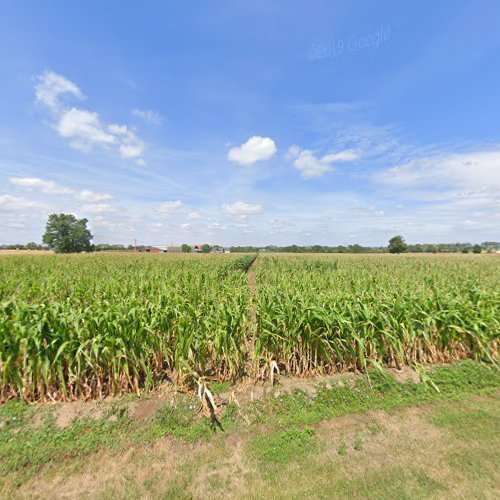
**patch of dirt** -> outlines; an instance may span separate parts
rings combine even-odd
[[[83,417],[97,420],[103,417],[106,412],[106,405],[101,402],[96,402],[92,401],[88,402],[80,402],[76,402],[58,403],[55,405],[54,412],[56,423],[59,427],[63,428],[67,427],[77,419]]]
[[[228,391],[222,393],[216,398],[217,406],[224,406],[228,403],[234,402],[243,407],[254,401],[270,396],[276,397],[299,390],[303,391],[310,396],[317,394],[320,385],[324,385],[328,388],[339,385],[353,384],[354,380],[363,375],[350,373],[341,373],[320,377],[313,377],[307,378],[279,376],[274,387],[271,386],[269,381],[254,383],[248,379],[239,382]],[[110,411],[112,402],[120,400],[110,398],[103,401],[86,401],[64,402],[53,404],[53,410],[57,425],[62,428],[66,428],[79,418],[89,418],[95,420],[105,417]],[[167,405],[175,405],[176,393],[175,389],[170,383],[149,396],[137,399],[122,405],[130,418],[135,421],[146,421],[152,419],[158,410]],[[409,367],[403,367],[403,370],[389,369],[400,383],[411,381],[416,383],[420,381],[417,373]],[[41,417],[37,415],[35,424],[39,426],[42,422]]]
[[[420,383],[421,381],[419,376],[417,372],[412,368],[408,366],[402,366],[402,369],[390,368],[386,369],[394,375],[397,381],[401,383],[411,382],[416,383]]]
[[[255,272],[253,270],[251,266],[247,273],[248,284],[252,295],[256,295],[257,291],[257,287],[256,280]]]
[[[161,398],[153,398],[155,399],[142,400],[138,400],[131,403],[128,408],[128,414],[131,419],[135,421],[143,421],[152,419],[155,415],[157,411],[163,407],[168,404],[173,404],[172,400]]]
[[[236,402],[243,407],[254,401],[270,396],[276,397],[299,390],[306,392],[309,396],[313,396],[317,394],[320,385],[325,385],[328,389],[338,384],[342,387],[347,384],[351,384],[355,377],[359,376],[352,373],[341,373],[322,377],[313,377],[307,378],[279,376],[277,384],[272,388],[269,381],[254,383],[248,381],[235,385],[230,391],[219,394],[221,398],[229,402]]]

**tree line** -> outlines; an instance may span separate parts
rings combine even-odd
[[[297,245],[279,246],[273,245],[263,246],[230,246],[230,252],[239,253],[271,252],[290,253],[402,253],[406,252],[419,253],[436,253],[445,252],[480,253],[484,251],[495,251],[500,249],[500,242],[486,241],[481,244],[461,243],[415,244],[407,244],[402,235],[396,235],[390,239],[387,246],[362,246],[358,244],[331,246],[322,245],[302,246]],[[25,245],[0,245],[0,249],[18,249],[37,250],[50,249],[58,253],[67,253],[101,251],[128,251],[145,249],[141,246],[113,244],[92,244],[93,236],[87,227],[88,219],[77,219],[73,214],[51,214],[48,219],[45,232],[42,239],[43,245],[32,242]],[[223,250],[221,246],[204,244],[201,250],[205,253],[215,250]],[[191,252],[191,246],[185,243],[181,246],[183,252]]]

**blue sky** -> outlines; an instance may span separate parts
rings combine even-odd
[[[385,244],[392,235],[402,233],[410,243],[500,240],[500,2],[490,1],[349,2],[345,1],[162,2],[146,1],[17,2],[3,3],[0,27],[0,244],[40,240],[47,217],[51,212],[70,212],[88,218],[96,242],[163,244],[174,242],[235,244]]]

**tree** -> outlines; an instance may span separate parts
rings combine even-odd
[[[477,245],[474,245],[472,250],[474,254],[480,254],[482,250],[482,249],[481,245],[475,244]]]
[[[51,214],[48,219],[45,233],[43,236],[43,243],[47,244],[52,249],[57,253],[66,253],[86,251],[92,250],[91,241],[93,237],[87,226],[88,219],[77,219],[73,214]]]
[[[395,236],[389,240],[388,249],[390,253],[396,253],[398,254],[406,251],[408,247],[408,246],[405,242],[404,238],[400,235],[396,235],[398,236]]]
[[[188,244],[184,243],[181,248],[183,253],[189,253],[191,252],[191,248]]]
[[[211,250],[211,246],[208,244],[203,244],[202,247],[202,252],[205,253],[209,253]]]

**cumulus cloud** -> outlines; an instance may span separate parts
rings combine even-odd
[[[256,162],[260,161],[267,160],[273,157],[277,150],[275,142],[271,138],[267,137],[253,136],[240,146],[231,148],[228,153],[228,159],[231,161],[247,167],[254,165]]]
[[[334,163],[354,161],[358,158],[358,154],[352,150],[347,150],[335,153],[331,153],[320,157],[315,156],[314,151],[300,148],[301,147],[295,145],[290,147],[287,153],[287,158],[293,162],[293,166],[301,173],[302,177],[307,179],[319,177],[329,172],[334,172]]]
[[[263,209],[262,205],[258,204],[253,204],[255,205],[245,203],[240,201],[232,204],[223,204],[223,211],[231,215],[243,216],[261,213]]]
[[[132,109],[132,114],[152,124],[156,125],[160,125],[163,121],[163,117],[157,112],[152,110],[144,109]]]
[[[38,190],[45,194],[54,195],[66,195],[74,197],[77,201],[92,202],[104,201],[112,199],[112,195],[105,193],[98,193],[88,189],[80,190],[76,190],[60,185],[53,181],[32,177],[13,177],[8,180],[13,184],[31,191]]]
[[[63,101],[63,97],[67,95],[74,98],[83,99],[83,94],[76,84],[61,75],[49,71],[37,77],[35,88],[36,101],[51,111],[55,119],[54,127],[61,136],[69,140],[71,146],[84,152],[89,152],[96,147],[107,148],[116,148],[121,157],[126,160],[133,160],[140,165],[146,164],[142,157],[145,147],[144,143],[133,130],[125,125],[112,124],[108,125],[102,122],[97,112],[79,108],[66,106]]]
[[[179,200],[175,200],[177,201],[168,201],[164,202],[159,205],[158,210],[161,214],[169,216],[176,211],[178,211],[183,205],[181,201]]]
[[[107,145],[114,144],[118,141],[115,136],[107,132],[100,122],[98,113],[76,108],[72,108],[62,114],[59,121],[55,127],[58,132],[61,136],[69,139],[71,146],[82,151],[87,152],[97,145]]]
[[[139,158],[144,150],[145,146],[143,141],[137,137],[137,135],[125,125],[120,125],[112,124],[107,129],[115,135],[115,136],[120,138],[119,152],[122,158],[129,159]],[[141,160],[139,164],[143,165],[143,160]]]

